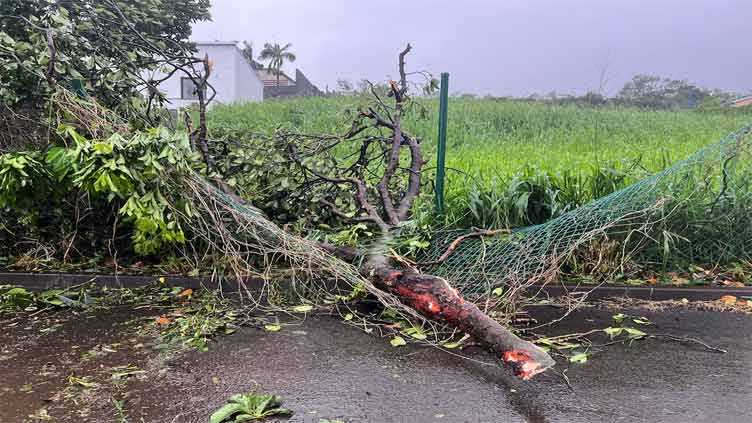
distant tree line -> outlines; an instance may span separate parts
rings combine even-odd
[[[706,89],[693,84],[685,80],[679,80],[650,75],[636,75],[626,83],[613,100],[617,103],[630,106],[661,109],[682,108],[694,108],[702,106],[718,105],[739,95],[717,89]]]
[[[638,74],[624,84],[615,96],[609,97],[599,92],[589,91],[582,95],[563,94],[552,91],[545,95],[535,94],[525,97],[504,97],[484,96],[487,99],[544,102],[556,104],[576,104],[594,106],[620,106],[656,109],[669,109],[718,107],[727,102],[742,95],[738,93],[729,92],[718,89],[709,89],[698,86],[685,80],[680,80],[651,75]],[[358,91],[351,86],[340,82],[339,91],[343,93],[354,93]],[[455,93],[454,97],[467,99],[479,97],[474,94],[464,93]]]

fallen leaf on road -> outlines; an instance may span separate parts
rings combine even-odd
[[[573,363],[583,363],[587,362],[588,357],[587,353],[578,353],[569,357],[569,361]]]
[[[314,308],[310,305],[301,305],[294,307],[294,311],[299,312],[307,312],[312,310]]]
[[[645,325],[649,325],[653,324],[650,320],[644,317],[637,317],[632,319],[632,321],[636,324]]]
[[[622,332],[623,328],[617,327],[609,327],[605,329],[604,328],[604,332],[609,335],[611,339],[618,335]]]
[[[737,298],[735,296],[729,295],[725,295],[720,298],[720,301],[724,303],[725,304],[734,304],[737,302]]]
[[[168,325],[170,322],[170,320],[164,316],[161,316],[157,318],[155,323],[158,325]]]
[[[189,289],[186,289],[179,294],[178,297],[189,297],[193,294],[193,290],[191,288],[187,288]]]
[[[628,334],[629,338],[634,339],[639,339],[645,337],[647,334],[644,332],[637,329],[625,327],[624,330]]]
[[[392,346],[397,347],[406,345],[406,342],[402,337],[398,336],[393,337],[390,342]]]

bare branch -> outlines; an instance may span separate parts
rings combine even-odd
[[[413,137],[407,138],[411,154],[411,161],[409,171],[408,187],[399,204],[397,211],[397,217],[401,220],[405,220],[412,206],[420,191],[421,183],[421,171],[422,167],[425,163],[422,157],[421,149],[419,144],[419,140]]]
[[[403,107],[407,86],[406,77],[404,68],[405,64],[404,59],[411,49],[410,43],[400,54],[399,59],[400,85],[398,85],[393,81],[389,81],[395,101],[395,112],[393,118],[393,134],[391,147],[391,151],[388,157],[388,162],[377,188],[381,198],[384,211],[391,225],[396,225],[400,223],[400,219],[397,211],[394,206],[390,191],[390,183],[399,165],[400,154],[402,142],[402,132],[401,123],[403,112]]]
[[[368,201],[367,186],[364,181],[353,177],[333,177],[325,175],[305,165],[298,154],[295,145],[287,140],[287,149],[289,157],[302,169],[320,179],[333,184],[349,184],[356,189],[354,196],[359,208],[367,214],[370,221],[377,225],[383,233],[389,232],[389,226],[379,215],[375,207]]]
[[[443,262],[449,258],[460,244],[466,239],[471,238],[489,236],[493,236],[504,233],[510,233],[509,229],[498,229],[496,230],[481,230],[460,236],[456,238],[439,258],[435,260],[416,263],[416,266],[421,267],[429,266],[439,264]]]
[[[49,86],[52,89],[55,85],[55,80],[54,76],[55,72],[56,50],[54,43],[53,32],[51,28],[45,31],[47,45],[49,52],[49,61],[47,70],[45,75]]]

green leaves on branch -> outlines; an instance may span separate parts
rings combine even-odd
[[[0,209],[6,208],[13,208],[26,209],[32,206],[34,199],[45,197],[50,193],[52,186],[52,175],[46,166],[41,153],[37,152],[21,152],[0,155]]]
[[[57,147],[50,149],[45,156],[38,152],[0,155],[0,206],[20,211],[36,207],[50,207],[54,200],[66,193],[77,192],[87,194],[93,206],[112,204],[117,206],[121,227],[132,231],[133,248],[139,254],[145,255],[157,253],[162,247],[185,243],[185,235],[165,196],[171,196],[168,183],[171,172],[188,172],[195,166],[200,166],[198,156],[191,152],[187,134],[159,128],[137,133],[128,140],[116,133],[105,140],[88,140],[70,126],[61,126],[57,133],[72,143],[70,148]],[[190,216],[190,208],[184,203],[182,212]]]
[[[61,2],[18,0],[3,0],[0,4],[0,67],[0,102],[10,105],[20,102],[41,106],[50,90],[48,76],[58,83],[80,78],[86,82],[86,89],[102,103],[113,108],[129,104],[137,95],[137,88],[143,84],[142,72],[159,68],[161,57],[179,56],[186,50],[193,51],[193,44],[188,41],[193,23],[209,18],[210,0],[163,1],[159,0],[81,0]],[[54,41],[54,55],[48,45],[48,34]],[[54,58],[53,73],[48,75],[50,61]]]
[[[53,149],[48,155],[60,181],[69,178],[74,187],[85,191],[94,198],[103,198],[107,203],[117,199],[125,201],[119,212],[134,228],[133,239],[135,251],[140,254],[154,254],[164,245],[181,244],[186,240],[180,224],[169,208],[163,194],[170,172],[189,171],[198,158],[191,153],[187,134],[180,132],[171,132],[164,128],[157,128],[138,133],[127,141],[120,134],[115,134],[105,141],[92,142],[75,135],[69,127],[61,127],[59,133],[71,135],[76,143],[74,149]]]
[[[21,287],[16,287],[8,285],[0,285],[0,311],[18,311],[23,310],[32,311],[47,308],[82,308],[94,303],[95,299],[90,295],[88,290],[84,287],[80,287],[76,289],[55,289],[39,292],[33,292]]]

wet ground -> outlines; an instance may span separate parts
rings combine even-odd
[[[467,349],[459,356],[420,346],[392,347],[387,339],[368,334],[344,324],[339,318],[327,316],[312,317],[274,333],[246,327],[210,345],[210,351],[167,355],[155,352],[151,341],[139,328],[156,315],[149,311],[120,308],[75,316],[65,312],[41,319],[0,320],[0,422],[41,421],[47,414],[57,422],[208,422],[208,416],[233,394],[252,391],[282,395],[285,407],[296,411],[290,422],[318,422],[322,419],[363,422],[752,422],[752,314],[683,310],[652,312],[634,311],[657,324],[648,331],[694,337],[729,351],[726,355],[711,352],[699,345],[651,340],[609,346],[583,364],[560,363],[559,371],[566,370],[572,389],[556,373],[547,373],[527,382],[518,381],[508,370],[486,363],[494,358],[478,348]],[[546,333],[551,335],[586,331],[611,326],[613,310],[589,308],[579,311]],[[70,375],[99,385],[85,387]],[[538,318],[552,317],[550,310],[541,309]]]

